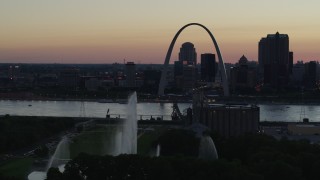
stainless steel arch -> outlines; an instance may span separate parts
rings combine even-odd
[[[207,29],[204,25],[197,23],[190,23],[184,26],[177,32],[172,41],[167,52],[164,64],[162,71],[160,82],[159,84],[158,95],[162,95],[164,94],[164,90],[166,83],[167,70],[169,62],[172,52],[173,48],[178,37],[183,30],[188,27],[193,25],[203,27],[201,28],[205,29],[211,38],[215,47],[219,60],[219,69],[221,73],[222,79],[223,88],[224,92],[224,96],[229,96],[229,89],[225,67],[220,50],[218,45],[213,35],[208,28]]]

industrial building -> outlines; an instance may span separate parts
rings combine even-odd
[[[242,135],[246,133],[256,133],[259,128],[259,116],[260,108],[254,105],[219,105],[216,104],[201,108],[201,117],[199,122],[207,126],[211,130],[218,133],[222,136],[226,137]]]
[[[193,112],[192,123],[200,123],[208,127],[211,131],[216,132],[220,135],[224,137],[232,137],[242,135],[248,133],[254,133],[258,132],[259,128],[260,114],[260,109],[257,105],[239,104],[212,104],[206,100],[202,90],[199,90],[193,94]]]

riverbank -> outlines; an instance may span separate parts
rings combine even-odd
[[[0,96],[0,102],[1,100],[4,101],[70,101],[85,102],[89,102],[108,103],[118,103],[123,104],[127,103],[127,99],[95,99],[85,98],[87,99],[79,98],[48,98],[44,97],[38,98],[1,98]],[[144,102],[149,103],[172,103],[176,102],[181,103],[190,103],[192,102],[191,98],[190,100],[180,100],[162,99],[138,99],[138,104],[139,102],[144,103]]]
[[[320,105],[320,101],[316,100],[312,100],[302,102],[300,101],[287,101],[277,100],[279,101],[273,100],[255,100],[235,99],[219,99],[211,103],[214,104],[250,104],[277,105],[309,105],[316,106]],[[113,103],[126,104],[128,100],[124,99],[91,99],[63,98],[1,98],[0,96],[0,101],[53,101],[65,101],[84,102],[88,102],[109,103]],[[138,99],[138,103],[192,103],[191,99],[182,100],[162,99]]]
[[[306,94],[303,98],[298,94],[278,94],[280,95],[268,94],[263,95],[231,95],[230,97],[214,96],[207,96],[211,101],[216,103],[253,104],[259,104],[296,105],[300,105],[304,104],[309,105],[320,105],[320,95],[316,94]],[[14,92],[10,93],[0,93],[0,100],[25,101],[75,101],[107,103],[127,103],[127,96],[109,96],[106,93],[104,96],[98,95],[93,95],[89,96],[77,94],[61,95],[57,95],[35,94],[31,92]],[[152,94],[137,93],[138,102],[157,103],[172,103],[176,102],[181,103],[192,103],[192,95],[182,95],[174,94],[159,96]]]

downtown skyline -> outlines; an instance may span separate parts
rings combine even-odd
[[[319,59],[320,55],[320,23],[318,19],[320,13],[317,9],[320,3],[314,0],[310,0],[307,4],[298,0],[284,0],[280,2],[274,0],[264,1],[244,0],[240,2],[233,0],[228,0],[221,2],[216,2],[205,0],[200,2],[190,1],[173,1],[165,0],[160,2],[143,0],[129,2],[121,1],[99,1],[71,0],[66,2],[61,0],[53,1],[29,0],[31,1],[3,0],[0,4],[0,63],[112,63],[116,62],[122,63],[124,59],[138,63],[147,63],[162,64],[171,41],[176,32],[184,25],[191,22],[196,22],[205,25],[214,35],[220,47],[225,62],[235,63],[244,54],[250,60],[258,60],[258,43],[260,39],[268,34],[273,34],[277,32],[290,35],[290,51],[294,51],[294,63],[298,60],[310,61]],[[199,27],[190,27],[184,31],[178,39],[171,58],[171,62],[177,60],[180,46],[185,42],[192,42],[197,50],[199,56],[203,53],[215,53],[214,47],[207,33]]]

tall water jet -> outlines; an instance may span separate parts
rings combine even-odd
[[[156,148],[156,157],[159,157],[160,156],[161,148],[160,144],[158,144]]]
[[[123,122],[123,123],[115,133],[114,131],[114,141],[112,142],[113,148],[111,152],[112,155],[127,154],[137,154],[137,96],[135,91],[128,99],[127,112],[127,118]],[[60,171],[64,171],[64,166],[70,159],[69,140],[67,137],[63,137],[61,141],[59,142],[53,155],[48,163],[46,171],[47,171],[52,167],[57,167]],[[29,174],[28,179],[31,180],[42,180],[46,178],[46,172],[35,171]]]
[[[129,98],[128,100],[127,111],[127,118],[124,120],[122,128],[121,139],[121,151],[119,151],[123,154],[136,154],[137,152],[137,95],[135,91]]]
[[[116,156],[120,154],[121,154],[122,140],[122,128],[120,131],[120,128],[116,130],[113,134],[112,140],[111,147],[110,146],[111,150],[110,155]]]
[[[70,160],[69,140],[66,136],[65,136],[64,136],[60,142],[59,142],[53,155],[49,161],[46,171],[47,171],[52,167],[58,167],[63,164]]]
[[[51,167],[55,167],[59,168],[59,171],[62,172],[64,171],[64,164],[66,164],[70,159],[69,143],[69,139],[68,138],[64,136],[58,144],[55,151],[53,155],[50,159],[47,165],[46,170],[47,171],[35,171],[30,173],[27,178],[29,180],[42,180],[46,179],[46,176],[48,171]]]
[[[214,143],[212,139],[206,132],[207,130],[208,132],[208,127],[204,126],[203,124],[197,123],[193,123],[189,128],[196,133],[196,138],[197,136],[200,140],[199,151],[198,156],[200,159],[209,160],[213,160],[218,159],[218,154]]]
[[[207,135],[203,135],[200,139],[199,156],[200,159],[207,160],[213,160],[218,159],[218,154],[214,143],[211,137]]]

